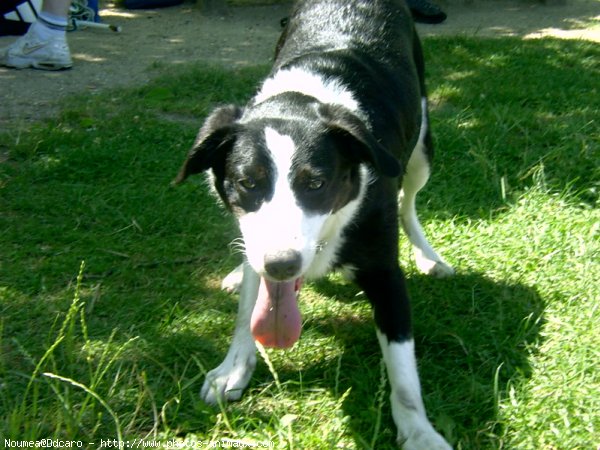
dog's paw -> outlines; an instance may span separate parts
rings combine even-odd
[[[231,358],[227,357],[218,367],[208,372],[200,394],[202,399],[207,403],[213,405],[223,402],[239,400],[244,390],[247,386],[254,370],[256,363],[256,358],[254,354],[245,358]]]
[[[235,293],[239,292],[242,283],[244,268],[243,264],[240,264],[224,278],[221,284],[221,289],[230,293]]]
[[[452,447],[446,442],[444,438],[440,435],[431,427],[430,429],[415,433],[408,438],[398,437],[398,442],[403,450],[452,450]]]
[[[431,268],[427,274],[436,278],[443,278],[453,276],[455,273],[454,269],[446,263],[442,261],[437,261]]]
[[[455,272],[453,268],[445,262],[440,259],[436,260],[430,259],[419,253],[415,252],[415,259],[416,265],[419,271],[424,274],[438,278],[443,278],[453,276]]]

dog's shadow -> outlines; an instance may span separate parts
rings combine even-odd
[[[477,273],[458,274],[451,278],[435,279],[420,275],[410,275],[407,281],[412,302],[414,335],[423,395],[429,417],[434,425],[450,442],[463,448],[483,448],[494,447],[491,436],[499,435],[498,399],[503,397],[508,387],[531,375],[528,353],[536,342],[543,322],[544,302],[533,288],[520,284],[496,281]],[[381,354],[371,318],[347,319],[312,315],[304,324],[305,333],[315,332],[335,335],[345,349],[341,361],[309,365],[303,372],[303,380],[323,380],[323,373],[327,374],[324,382],[339,395],[351,389],[343,404],[343,414],[349,417],[349,426],[358,448],[397,448],[395,429],[391,416],[388,384],[382,376]],[[325,296],[335,298],[334,302],[367,302],[352,285],[342,285],[325,279],[314,284],[312,289]],[[297,377],[297,373],[282,373],[282,380]]]

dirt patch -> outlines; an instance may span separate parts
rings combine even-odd
[[[54,72],[0,68],[0,131],[7,129],[9,123],[24,126],[31,121],[50,116],[56,112],[57,101],[76,93],[91,95],[116,87],[142,85],[160,73],[160,67],[196,61],[204,61],[234,66],[269,62],[272,58],[275,43],[280,33],[280,20],[289,11],[289,4],[230,8],[223,14],[206,14],[189,2],[180,6],[154,10],[129,11],[115,8],[110,4],[99,12],[103,21],[122,27],[121,33],[89,28],[69,33],[68,38],[74,62],[74,68],[68,71]],[[439,25],[419,25],[420,35],[460,34],[472,36],[518,36],[529,38],[550,35],[563,38],[586,39],[600,42],[600,8],[598,0],[570,0],[554,3],[535,3],[530,0],[490,1],[446,4],[439,0],[448,14],[447,22]],[[15,37],[1,37],[0,48],[9,45]]]

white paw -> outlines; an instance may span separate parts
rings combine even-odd
[[[208,372],[200,394],[202,399],[207,403],[213,405],[223,402],[239,400],[244,390],[248,385],[256,364],[256,356],[253,354],[248,356],[236,355],[233,357],[228,357],[216,368]]]
[[[429,425],[429,429],[416,431],[410,436],[408,438],[398,437],[398,442],[401,446],[403,450],[452,450],[452,447]]]
[[[221,289],[230,293],[235,293],[239,292],[242,282],[243,277],[244,265],[240,264],[224,278],[221,284]]]
[[[433,260],[426,257],[420,252],[415,252],[415,259],[416,265],[419,271],[424,274],[438,278],[441,278],[453,276],[455,272],[453,268],[442,260]]]

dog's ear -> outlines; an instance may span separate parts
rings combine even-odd
[[[189,153],[176,178],[173,184],[181,184],[188,176],[202,172],[214,166],[219,160],[223,160],[223,158],[231,148],[235,140],[235,129],[237,121],[241,116],[243,110],[236,106],[232,105],[228,105],[217,108],[209,115],[200,129],[192,148]]]
[[[330,133],[342,140],[348,151],[348,155],[362,161],[370,163],[380,174],[390,177],[396,177],[401,174],[402,168],[398,160],[385,149],[376,139],[360,118],[347,109],[341,106],[329,104],[320,104],[318,108],[318,114],[325,123]]]

